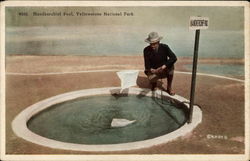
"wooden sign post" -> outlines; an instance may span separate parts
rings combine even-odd
[[[206,17],[190,17],[190,22],[189,29],[191,30],[195,30],[195,36],[194,53],[193,60],[192,77],[191,85],[190,100],[190,106],[188,123],[191,123],[192,121],[193,111],[193,107],[195,94],[196,76],[197,68],[198,52],[199,44],[200,30],[203,29],[208,29],[208,27],[209,19]]]

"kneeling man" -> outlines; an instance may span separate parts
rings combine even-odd
[[[159,36],[157,32],[151,32],[148,36],[148,37],[145,41],[149,43],[150,45],[144,48],[144,57],[145,71],[144,71],[148,78],[150,82],[151,86],[151,90],[153,90],[156,88],[158,79],[167,79],[167,87],[164,87],[164,83],[162,86],[163,90],[170,94],[170,95],[174,95],[175,94],[172,90],[172,83],[174,72],[174,64],[177,60],[176,56],[171,50],[168,46],[168,45],[160,43],[161,38],[163,37]]]

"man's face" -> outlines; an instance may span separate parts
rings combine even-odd
[[[159,42],[154,42],[156,43],[150,43],[151,48],[154,50],[156,50],[159,46]]]

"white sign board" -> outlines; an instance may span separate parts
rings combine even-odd
[[[207,17],[197,17],[191,16],[193,17],[190,17],[189,29],[192,30],[207,29],[208,29],[209,23],[209,18]]]

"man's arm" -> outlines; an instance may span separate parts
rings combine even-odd
[[[163,64],[164,67],[162,68],[171,68],[176,61],[177,61],[177,57],[176,56],[168,46],[166,44],[165,48],[167,55],[168,53],[169,60],[165,63],[165,67]]]

